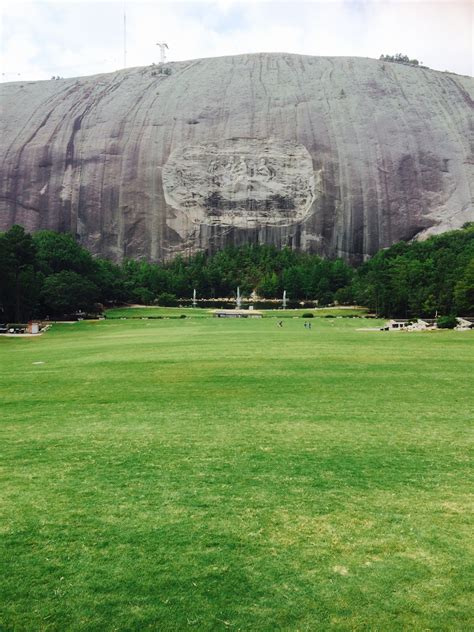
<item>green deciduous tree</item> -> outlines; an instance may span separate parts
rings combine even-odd
[[[75,241],[71,234],[63,233],[58,233],[51,231],[40,231],[34,235],[33,239],[37,249],[37,263],[38,267],[43,274],[48,275],[66,270],[74,271],[82,276],[89,277],[94,275],[97,271],[96,261],[88,251]]]
[[[463,229],[432,237],[422,242],[400,243],[377,253],[372,259],[365,263],[357,270],[352,286],[356,301],[369,307],[382,316],[403,317],[414,317],[419,316],[432,317],[436,312],[445,315],[455,312],[472,313],[473,280],[471,262],[474,258],[474,226],[468,225]]]
[[[456,312],[461,315],[474,315],[474,258],[472,258],[467,265],[460,280],[456,283],[454,291],[454,300]]]
[[[25,232],[24,228],[15,224],[9,231],[0,236],[0,304],[6,320],[14,319],[17,323],[28,318],[34,307],[37,287],[35,266],[36,248],[31,236]]]
[[[52,315],[62,315],[75,312],[79,310],[89,311],[94,309],[94,303],[98,300],[99,294],[99,290],[93,282],[86,278],[82,277],[76,272],[68,270],[63,271],[50,275],[45,279],[42,290],[41,296],[45,310]]]

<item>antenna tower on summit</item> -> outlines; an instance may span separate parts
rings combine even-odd
[[[157,45],[158,46],[160,47],[160,64],[164,64],[166,59],[166,54],[165,49],[169,49],[168,45],[166,43],[162,42],[158,42]]]
[[[123,64],[125,69],[127,65],[127,32],[126,13],[126,9],[125,0],[124,0],[123,5]]]

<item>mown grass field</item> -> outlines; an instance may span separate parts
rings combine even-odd
[[[0,630],[4,631],[141,630],[472,630],[471,586],[472,574],[472,480],[469,457],[473,404],[474,332],[392,333],[356,331],[372,321],[353,319],[313,319],[311,331],[304,329],[302,319],[286,319],[281,329],[272,318],[251,321],[189,318],[151,321],[116,320],[57,325],[41,337],[25,339],[0,338],[1,404]]]
[[[142,306],[138,307],[118,307],[107,310],[107,318],[148,318],[152,317],[174,318],[178,318],[183,314],[190,317],[208,317],[212,315],[213,308],[205,309],[186,307],[167,307]],[[339,316],[347,317],[354,316],[363,316],[369,311],[365,308],[361,307],[332,307],[328,308],[316,308],[294,309],[267,309],[263,311],[263,317],[277,317],[281,318],[296,317],[300,317],[304,314],[312,313],[314,317]],[[229,309],[234,308],[236,304],[229,302]],[[243,305],[244,309],[247,309],[247,305]]]

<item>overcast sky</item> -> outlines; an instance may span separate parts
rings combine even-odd
[[[264,2],[221,0],[212,2],[194,1],[97,1],[70,0],[46,1],[0,0],[1,11],[0,52],[1,81],[48,79],[53,75],[68,77],[108,72],[124,67],[124,10],[126,15],[126,66],[137,66],[159,61],[158,41],[165,41],[169,45],[168,57],[169,61],[245,53],[281,51],[313,55],[379,57],[381,53],[401,52],[418,59],[432,68],[473,75],[474,63],[474,3],[466,0],[356,0],[268,1]]]

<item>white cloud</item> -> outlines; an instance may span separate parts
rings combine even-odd
[[[1,0],[0,66],[4,80],[48,78],[53,75],[70,76],[112,71],[123,66],[123,9],[125,5],[127,17],[127,66],[144,65],[160,60],[156,41],[166,41],[170,48],[168,55],[171,60],[265,51],[283,51],[316,55],[347,55],[377,57],[382,53],[403,52],[441,70],[447,69],[466,74],[473,74],[473,6],[469,0],[340,0],[286,1],[216,0],[212,2],[197,0],[152,1],[128,0],[124,1],[106,0],[85,2],[81,0],[33,1]]]

